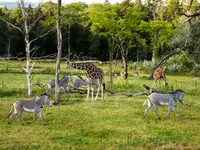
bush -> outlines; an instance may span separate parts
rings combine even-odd
[[[198,76],[200,76],[200,65],[195,65],[192,70],[191,72],[191,76],[192,75],[197,77]]]
[[[172,56],[168,61],[167,59],[166,67],[166,71],[170,73],[182,73],[189,72],[192,70],[190,69],[194,67],[194,60],[190,59],[187,53],[186,52],[182,52],[182,54],[180,55],[176,55]]]
[[[134,62],[132,66],[132,67],[136,69],[134,70],[136,70],[143,73],[147,73],[151,72],[151,71],[153,67],[153,65],[151,61],[148,61],[144,60],[146,61]]]

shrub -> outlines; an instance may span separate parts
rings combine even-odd
[[[147,73],[151,72],[151,71],[153,67],[153,65],[151,61],[148,61],[144,60],[146,61],[134,62],[132,66],[132,67],[136,69],[135,70],[145,73],[146,73],[149,72]]]
[[[182,73],[189,72],[192,70],[190,69],[194,67],[194,62],[193,60],[189,58],[188,54],[186,52],[182,52],[182,54],[180,55],[176,55],[172,56],[168,61],[167,59],[166,67],[166,71],[170,73]]]
[[[192,75],[197,77],[198,76],[200,76],[200,65],[198,64],[194,66],[191,72],[191,76]]]

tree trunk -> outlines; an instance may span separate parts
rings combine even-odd
[[[33,69],[33,65],[30,69],[30,59],[31,61],[30,54],[30,46],[29,37],[29,33],[27,19],[27,15],[24,2],[23,0],[20,0],[20,2],[22,14],[24,18],[24,30],[25,34],[24,32],[25,38],[24,36],[25,40],[24,38],[25,42],[26,56],[27,61],[26,65],[26,69],[25,70],[27,75],[28,89],[28,96],[31,96],[32,92],[31,74],[31,70]]]
[[[31,75],[30,60],[30,45],[27,40],[29,38],[25,37],[26,52],[26,57],[27,61],[26,66],[27,82],[28,82],[28,96],[31,96],[32,92],[32,86],[31,79]]]
[[[111,88],[112,88],[113,82],[113,70],[112,66],[113,56],[114,51],[116,47],[115,46],[115,41],[114,37],[111,37],[109,40],[109,62],[110,60],[109,69],[109,80]]]
[[[125,59],[125,55],[124,48],[123,41],[120,41],[120,54],[121,52],[122,61],[124,68],[124,74],[125,72],[124,78],[127,79],[128,75],[128,70],[127,66],[128,68],[126,57]]]
[[[68,59],[70,62],[70,55],[71,51],[70,46],[70,40],[72,39],[70,39],[71,25],[69,25],[68,30]]]
[[[110,59],[109,70],[110,80],[109,78],[110,82],[111,88],[113,84],[113,79],[112,66],[112,59],[113,61],[111,54],[110,55]]]
[[[62,54],[62,36],[60,26],[60,14],[61,0],[58,0],[58,6],[57,11],[58,11],[56,24],[57,32],[57,51],[58,49],[57,56],[56,69],[55,84],[55,99],[54,103],[56,104],[60,102],[60,97],[59,82],[60,67],[60,63]]]
[[[9,60],[11,56],[10,51],[10,46],[11,44],[10,37],[8,38],[7,49],[7,57]]]

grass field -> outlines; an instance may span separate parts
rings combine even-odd
[[[17,149],[21,150],[26,149],[42,149],[47,150],[56,149],[108,149],[112,150],[119,149],[182,149],[188,149],[195,150],[200,149],[200,103],[199,99],[200,93],[200,87],[198,78],[182,76],[167,75],[167,79],[169,84],[168,88],[156,87],[164,93],[177,89],[183,89],[185,92],[185,100],[182,106],[178,101],[176,104],[176,109],[179,115],[178,119],[173,111],[167,120],[158,120],[153,109],[150,109],[145,120],[143,117],[144,109],[143,102],[147,99],[147,95],[128,97],[124,95],[110,96],[106,92],[103,100],[98,99],[97,101],[86,100],[86,95],[82,94],[63,94],[61,98],[61,103],[52,107],[45,106],[43,112],[44,120],[47,125],[43,126],[39,118],[33,124],[21,125],[17,117],[14,117],[12,123],[8,126],[8,113],[13,103],[18,99],[33,99],[43,92],[40,87],[33,87],[33,94],[30,98],[26,96],[26,77],[22,69],[26,62],[14,62],[10,61],[6,65],[0,64],[0,149]],[[108,85],[107,88],[118,93],[141,92],[146,90],[141,86],[144,84],[151,86],[154,80],[148,80],[146,75],[140,73],[140,77],[129,77],[126,81],[120,77],[114,78],[114,84],[112,88]],[[33,84],[37,83],[44,84],[49,78],[53,77],[55,69],[55,63],[36,62],[36,67],[33,73]],[[33,119],[33,113],[23,113],[23,120],[25,123]],[[159,113],[162,119],[167,112],[167,107],[159,107]],[[68,73],[65,68],[65,63],[61,64],[61,74]],[[84,75],[84,73],[76,70],[70,70],[70,72],[75,72]],[[108,76],[105,76],[105,83],[108,84]],[[54,93],[49,98],[54,101]],[[105,66],[102,67],[107,70]]]

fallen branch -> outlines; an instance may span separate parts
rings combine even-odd
[[[126,94],[128,93],[116,93],[112,92],[111,94],[108,94],[108,96],[119,96],[117,95],[124,96],[122,95],[130,97],[133,96],[145,95],[149,93],[149,92],[152,93],[156,92],[157,93],[161,93],[159,91],[144,84],[143,87],[148,91],[146,92],[133,92]]]
[[[143,87],[151,93],[161,93],[159,91],[144,84]]]
[[[114,93],[113,91],[113,93],[106,95],[109,96],[128,96],[129,97],[134,96],[145,95],[149,93],[147,92],[133,92],[126,94],[128,93]]]
[[[116,93],[109,90],[105,89],[103,90],[112,94],[114,94]]]
[[[129,97],[134,96],[145,95],[149,93],[147,92],[141,92],[135,93],[137,92],[131,92],[133,93],[129,93],[127,96]]]

